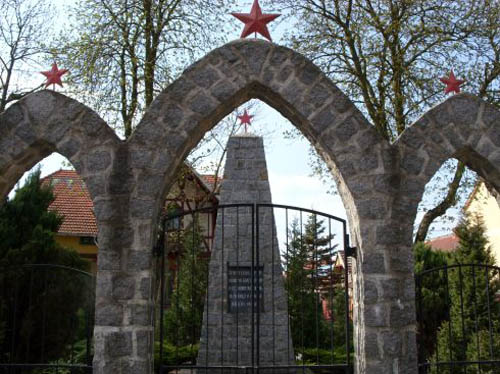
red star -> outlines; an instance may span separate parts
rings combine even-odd
[[[48,79],[45,83],[45,88],[52,84],[53,85],[57,84],[62,87],[63,87],[62,81],[61,80],[61,76],[68,72],[68,70],[66,69],[58,69],[56,62],[54,62],[50,71],[40,72],[42,74]]]
[[[248,114],[246,109],[245,108],[244,114],[236,117],[242,122],[240,123],[245,125],[245,132],[247,132],[247,126],[251,124],[251,118],[253,118],[253,115],[250,115]]]
[[[267,24],[275,19],[281,15],[279,14],[262,14],[262,12],[258,0],[254,0],[250,13],[230,13],[235,17],[246,24],[240,38],[244,38],[253,33],[259,33],[270,41],[272,41],[269,32],[267,28]]]
[[[460,85],[461,85],[466,81],[464,80],[460,80],[455,78],[455,76],[453,72],[453,70],[451,70],[449,77],[446,77],[440,78],[440,81],[446,85],[445,89],[445,93],[447,94],[451,92],[460,93]]]

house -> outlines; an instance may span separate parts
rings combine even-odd
[[[484,182],[476,184],[476,185],[464,207],[464,212],[474,217],[478,216],[482,218],[485,230],[485,235],[488,240],[492,253],[495,258],[496,265],[500,267],[500,210],[499,201],[488,189]]]
[[[333,271],[334,279],[333,283],[344,289],[345,287],[345,276],[346,260],[345,251],[340,250],[335,253],[333,260]],[[347,257],[347,287],[349,298],[349,315],[352,320],[353,314],[353,273],[352,275],[353,267],[353,261],[354,261],[352,257]],[[331,319],[330,318],[328,308],[323,297],[323,312],[327,320]]]
[[[64,217],[61,225],[56,235],[56,241],[62,246],[75,249],[79,254],[90,262],[92,272],[96,273],[97,253],[97,225],[93,210],[93,204],[85,184],[79,175],[73,170],[60,170],[43,178],[40,183],[52,186],[55,199],[49,206],[49,210],[56,211]]]
[[[500,266],[500,208],[498,198],[494,197],[483,182],[476,183],[476,184],[463,209],[463,213],[472,217],[481,217],[484,225],[486,238],[487,238],[493,255],[494,255],[497,266]],[[457,237],[453,234],[438,237],[428,241],[426,243],[435,249],[450,252],[454,250],[458,245],[459,241]]]
[[[60,170],[42,178],[41,183],[52,186],[55,199],[48,208],[50,210],[59,212],[63,217],[63,221],[56,235],[56,241],[63,246],[75,249],[81,256],[89,260],[91,264],[91,270],[94,274],[97,269],[97,258],[98,248],[97,237],[98,229],[93,210],[93,205],[90,195],[82,178],[73,170]],[[217,190],[219,181],[212,176],[200,175],[195,171],[187,166],[181,170],[179,177],[167,196],[165,203],[165,212],[170,212],[170,215],[175,215],[183,212],[205,207],[218,205]],[[215,213],[203,217],[203,226],[208,228],[203,238],[207,252],[210,251],[213,234],[211,227],[215,224]],[[183,218],[171,218],[170,225],[174,221],[178,228],[189,224],[191,218],[187,216]]]

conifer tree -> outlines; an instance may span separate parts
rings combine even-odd
[[[438,328],[447,316],[445,300],[446,280],[441,271],[433,271],[426,273],[426,271],[446,266],[448,262],[448,257],[445,252],[437,251],[422,242],[417,242],[414,247],[414,254],[415,262],[417,310],[418,320],[422,322],[418,326],[419,362],[423,362],[434,352],[436,343]]]
[[[79,310],[89,302],[93,303],[93,298],[89,297],[89,277],[82,274],[76,275],[65,270],[31,265],[50,264],[81,270],[88,270],[88,262],[80,257],[75,251],[63,248],[56,243],[54,236],[62,221],[62,217],[48,208],[54,197],[50,187],[40,185],[40,170],[29,176],[24,186],[17,190],[13,199],[5,201],[0,209],[0,361],[39,363],[68,358],[70,343],[81,338],[82,327],[78,317]]]
[[[176,239],[170,236],[169,240],[178,251],[178,256],[174,266],[176,271],[167,271],[167,278],[172,278],[173,288],[172,293],[168,300],[168,309],[164,315],[164,326],[166,333],[166,341],[170,344],[177,346],[197,345],[200,339],[204,306],[205,302],[208,283],[208,259],[203,256],[205,249],[198,224],[193,224],[170,235],[175,235]],[[197,352],[192,350],[193,358]]]
[[[292,222],[289,235],[289,244],[284,256],[284,266],[286,270],[285,288],[288,294],[288,303],[290,323],[293,345],[297,351],[309,348],[329,348],[331,333],[323,314],[320,294],[323,286],[331,277],[331,267],[334,247],[330,245],[334,235],[325,235],[326,230],[322,222],[314,215],[310,215],[302,228],[300,222],[296,220]]]
[[[499,344],[500,340],[500,306],[495,300],[495,296],[500,289],[498,277],[498,271],[491,267],[465,266],[453,266],[477,264],[491,266],[495,265],[485,234],[482,220],[478,217],[465,217],[455,229],[455,233],[459,239],[459,246],[451,257],[449,267],[444,275],[447,280],[448,292],[445,298],[448,317],[440,326],[437,336],[437,348],[432,360],[441,361],[461,361],[498,360],[500,356]],[[456,368],[441,368],[441,373],[453,373]],[[484,373],[490,373],[487,365],[483,367]]]

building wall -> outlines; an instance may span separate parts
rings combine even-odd
[[[97,273],[97,255],[98,249],[96,245],[84,245],[80,244],[80,237],[78,236],[56,235],[55,239],[57,243],[64,247],[73,249],[79,253],[82,257],[87,259],[90,263],[90,271],[93,275]]]
[[[496,261],[496,265],[500,267],[500,208],[495,198],[490,194],[485,185],[481,183],[473,199],[467,208],[466,212],[473,215],[479,215],[483,219],[487,237]]]

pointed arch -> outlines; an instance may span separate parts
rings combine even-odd
[[[105,184],[102,175],[112,164],[113,154],[112,149],[118,145],[120,141],[114,132],[96,113],[86,106],[70,98],[52,91],[44,90],[27,96],[0,114],[0,190],[1,196],[5,196],[24,173],[41,160],[52,153],[57,152],[69,159],[88,187],[93,200],[97,197],[104,194]]]
[[[500,191],[500,110],[494,106],[470,94],[459,94],[453,96],[431,109],[410,127],[402,133],[395,145],[401,149],[401,169],[415,184],[420,186],[422,194],[425,186],[444,162],[450,158],[456,158],[463,162],[493,185],[496,189]]]
[[[332,171],[338,183],[348,210],[355,210],[351,194],[360,195],[364,193],[362,186],[367,179],[390,169],[391,158],[385,155],[391,152],[389,143],[380,136],[355,106],[314,64],[298,53],[290,49],[259,40],[237,40],[215,50],[186,70],[182,76],[165,89],[152,104],[129,141],[131,154],[141,154],[148,167],[142,169],[138,178],[139,190],[151,190],[151,184],[159,186],[154,192],[155,200],[164,195],[177,168],[206,132],[218,123],[221,119],[247,100],[257,98],[267,103],[288,119],[304,134],[323,157]]]

